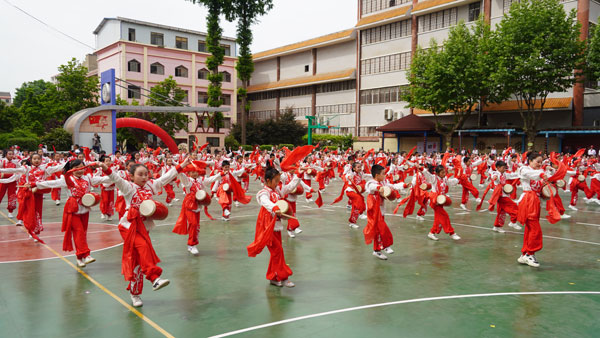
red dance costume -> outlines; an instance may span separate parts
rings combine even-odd
[[[489,210],[493,210],[493,206],[497,205],[497,215],[493,225],[496,227],[503,227],[505,223],[506,215],[507,213],[510,217],[510,223],[517,223],[517,204],[511,199],[510,195],[505,193],[503,190],[503,185],[508,184],[508,180],[513,180],[519,177],[517,173],[501,173],[497,171],[491,171],[491,189],[493,189],[492,197],[489,202],[490,204]]]
[[[539,198],[543,183],[542,179],[546,177],[543,170],[536,170],[528,166],[521,168],[519,173],[523,191],[523,196],[518,205],[518,214],[517,218],[520,223],[525,225],[523,246],[521,251],[523,255],[533,255],[543,247],[543,238],[542,231],[539,220],[540,216],[541,203]]]
[[[434,218],[433,225],[430,231],[433,234],[439,234],[443,228],[445,233],[451,236],[455,234],[455,232],[453,228],[448,214],[445,210],[443,205],[437,204],[437,196],[441,194],[446,195],[449,190],[449,185],[458,185],[458,179],[445,177],[441,178],[437,175],[432,174],[425,170],[423,172],[428,179],[428,180],[432,185],[432,190],[430,193],[430,205],[434,211]]]
[[[16,174],[1,174],[0,177],[2,179],[2,183],[0,183],[0,204],[6,194],[8,200],[7,209],[10,214],[17,208],[17,181],[20,175]],[[0,162],[0,168],[10,168],[14,169],[17,168],[15,161],[10,161],[7,159],[2,159]]]

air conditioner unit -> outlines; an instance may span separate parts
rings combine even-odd
[[[394,115],[393,119],[395,120],[399,120],[398,119],[403,117],[401,113],[399,112],[394,112],[393,117]]]
[[[385,109],[384,112],[384,116],[385,120],[390,121],[393,119],[393,110],[391,109]]]

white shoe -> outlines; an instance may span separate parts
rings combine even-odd
[[[172,203],[168,203],[166,204],[168,207],[172,207],[174,205]]]
[[[502,227],[494,226],[492,229],[493,231],[501,233],[505,233],[505,231]]]
[[[228,217],[221,217],[221,220],[226,222],[230,220],[229,219]]]
[[[108,221],[112,221],[113,220],[112,216],[113,217],[112,215],[108,215],[107,218]]]
[[[239,207],[240,203],[237,201],[234,202],[235,207]]]
[[[140,296],[138,295],[134,295],[130,294],[132,302],[132,305],[135,307],[140,307],[144,304],[143,303]]]
[[[566,193],[570,193],[570,190],[566,189],[568,190],[563,191]]]
[[[527,264],[527,260],[526,255],[521,255],[517,260],[518,263],[523,264]]]
[[[224,214],[224,216],[228,218],[231,214],[231,213],[229,210],[225,210],[223,214]]]
[[[307,204],[308,203],[313,202],[313,200],[311,197],[310,199],[306,199]]]
[[[354,223],[350,223],[349,226],[350,227],[353,229],[356,229],[360,227],[358,225]]]
[[[477,204],[481,203],[481,198],[477,198],[476,201]]]
[[[174,202],[177,202],[181,199],[176,198],[173,199]]]
[[[592,203],[593,202],[592,200],[585,197],[583,199],[586,204]]]
[[[57,206],[60,205],[61,201],[60,200],[56,200],[58,201],[55,201],[55,203]]]
[[[21,220],[17,220],[16,226],[23,226],[23,221]]]
[[[540,265],[538,261],[536,259],[534,255],[526,255],[526,264],[532,267],[539,267]]]
[[[561,219],[566,219],[571,218],[571,216],[565,213],[566,214],[561,215]]]
[[[569,205],[568,207],[569,209],[574,211],[578,211],[578,208],[572,205]]]
[[[284,280],[286,281],[282,281],[282,286],[284,286],[290,288],[295,287],[295,283],[292,282],[288,280]]]
[[[428,238],[432,240],[436,241],[440,240],[436,237],[436,235],[430,232],[428,235]]]
[[[34,238],[30,235],[29,234],[29,238],[32,239],[34,239],[32,240],[36,243],[40,242],[38,240]]]
[[[293,231],[297,234],[301,233],[304,231],[298,227],[299,228],[297,228]]]
[[[516,223],[510,222],[509,222],[508,226],[509,226],[517,230],[519,230],[523,228]]]
[[[393,254],[394,252],[394,250],[390,247],[388,247],[384,249],[385,253],[389,254]]]
[[[454,240],[459,240],[461,239],[460,235],[459,237],[456,233],[450,236],[450,238],[452,238]]]
[[[387,260],[387,256],[386,256],[379,251],[375,251],[374,250],[373,255],[376,257],[382,260]]]
[[[106,215],[105,214],[101,214],[101,218],[102,220],[106,219]]]
[[[359,217],[359,219],[363,219],[361,220],[367,219],[367,215],[361,214]]]
[[[88,255],[88,256],[83,259],[84,264],[86,265],[92,263],[96,261],[96,259],[91,256]]]
[[[169,285],[170,281],[167,279],[156,278],[153,282],[153,290],[156,291],[168,285]]]
[[[346,205],[347,210],[348,209],[351,209],[353,207],[350,205]]]
[[[416,218],[418,221],[424,221],[425,220],[424,217],[417,215]]]
[[[294,231],[287,231],[290,238],[295,238],[296,236]]]
[[[77,263],[78,266],[80,267],[84,267],[86,266],[86,262],[85,264],[84,260],[76,259]]]
[[[7,218],[13,218],[14,217],[12,212],[9,212],[7,216],[9,217]]]
[[[468,211],[468,210],[464,204],[460,204],[460,208],[466,211]]]
[[[188,250],[191,254],[195,255],[199,254],[199,252],[196,246],[188,246]]]

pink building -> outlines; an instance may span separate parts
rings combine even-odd
[[[146,99],[142,94],[149,94],[144,89],[150,90],[154,85],[170,76],[177,81],[179,87],[186,91],[187,96],[182,103],[191,106],[203,107],[207,106],[208,71],[205,63],[208,55],[206,44],[206,33],[118,17],[116,18],[104,18],[94,32],[96,36],[96,46],[97,70],[93,72],[98,74],[113,67],[119,79],[117,93],[122,98],[130,101],[134,99],[145,105]],[[177,143],[192,143],[197,136],[201,144],[208,142],[214,147],[224,147],[224,139],[229,133],[232,124],[235,123],[237,107],[236,89],[237,81],[235,67],[237,47],[234,38],[223,37],[221,43],[225,50],[225,60],[220,69],[224,79],[222,85],[224,107],[231,107],[230,112],[225,113],[224,126],[217,134],[212,128],[208,128],[207,116],[191,113],[189,126],[186,131],[179,131],[175,134]]]

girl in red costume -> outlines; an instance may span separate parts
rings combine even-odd
[[[362,194],[365,190],[365,179],[363,176],[362,167],[362,163],[358,162],[354,162],[352,166],[352,171],[346,175],[346,185],[345,194],[351,202],[351,213],[349,219],[349,227],[355,229],[359,227],[356,223],[357,223],[358,218],[366,220],[367,216],[363,214],[366,209],[365,200]]]
[[[73,251],[73,241],[75,245],[77,263],[79,267],[84,267],[96,260],[90,256],[90,250],[87,243],[87,232],[90,208],[83,205],[81,202],[83,195],[90,192],[92,186],[108,182],[109,178],[106,176],[99,177],[86,174],[83,162],[80,160],[73,160],[64,165],[64,175],[60,178],[55,180],[34,182],[30,184],[31,188],[43,189],[62,188],[66,189],[68,197],[64,207],[61,231],[65,233],[63,241],[63,251]]]
[[[275,203],[294,189],[301,180],[297,176],[293,178],[291,182],[279,190],[280,173],[267,162],[267,167],[265,171],[265,187],[257,193],[256,197],[261,207],[259,213],[256,225],[255,240],[247,247],[248,257],[254,257],[260,253],[266,245],[271,255],[266,277],[272,285],[278,286],[295,287],[294,283],[287,278],[292,275],[292,271],[286,263],[281,242],[281,232],[283,228],[281,221],[281,212],[279,208]]]
[[[189,164],[189,159],[186,160],[155,180],[150,179],[148,169],[142,164],[133,164],[130,169],[131,181],[125,180],[117,173],[102,163],[101,166],[104,172],[117,187],[122,194],[126,204],[126,212],[120,220],[118,228],[124,241],[122,260],[122,274],[129,283],[127,288],[130,292],[133,306],[139,307],[143,305],[140,295],[143,289],[143,277],[152,282],[153,290],[158,290],[168,285],[170,280],[160,278],[163,270],[157,265],[160,261],[154,250],[148,231],[154,227],[154,220],[144,218],[139,211],[140,204],[145,200],[151,199],[163,189],[164,185],[175,179],[178,173]]]
[[[433,225],[428,235],[429,238],[435,241],[439,240],[436,235],[440,233],[442,229],[454,240],[459,240],[462,238],[456,234],[452,226],[448,213],[444,210],[444,206],[437,203],[437,195],[448,195],[449,185],[457,185],[459,181],[455,178],[447,178],[446,173],[445,166],[439,165],[435,167],[435,176],[428,172],[430,171],[424,170],[423,172],[432,186],[432,189],[430,193],[430,205],[434,211],[434,218]]]
[[[235,171],[230,171],[230,162],[225,160],[221,163],[220,182],[214,185],[217,187],[216,194],[218,197],[218,201],[221,206],[223,211],[222,218],[223,221],[229,221],[231,213],[231,208],[234,195],[236,200],[243,204],[247,204],[251,201],[251,196],[246,196],[240,183],[236,180],[234,176],[240,176],[245,171],[245,167]],[[226,183],[228,188],[227,191],[225,185]]]
[[[114,198],[115,187],[114,183],[110,182],[106,182],[101,185],[101,199],[100,203],[101,219],[106,219],[109,221],[111,221],[115,211],[115,196]],[[100,162],[102,162],[114,170],[118,170],[118,165],[111,165],[111,158],[104,155],[100,158]]]
[[[3,183],[0,183],[0,204],[6,194],[7,196],[8,203],[7,205],[8,217],[11,218],[13,217],[13,212],[17,206],[17,180],[19,176],[18,174],[1,174],[0,176],[3,180]],[[7,154],[5,158],[0,161],[0,168],[17,168],[18,161],[14,157],[14,152],[7,150],[3,153]]]

